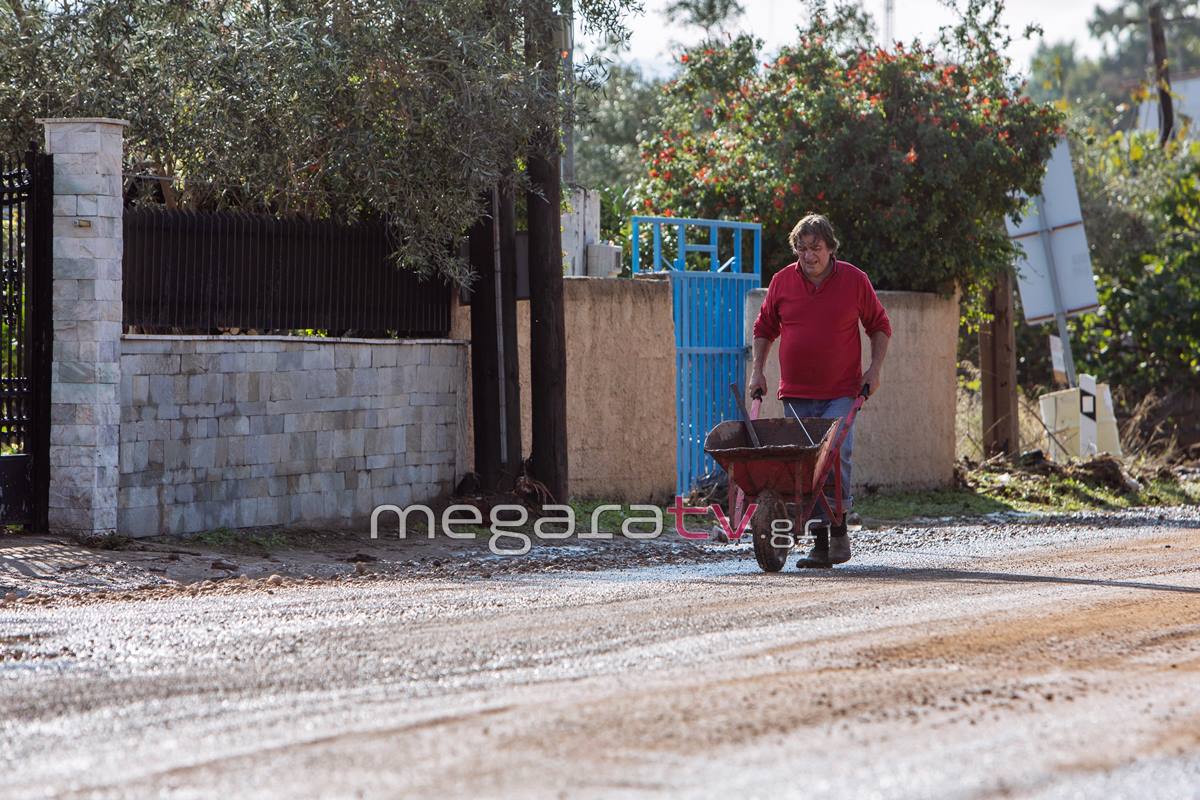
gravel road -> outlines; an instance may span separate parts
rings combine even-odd
[[[0,607],[0,798],[615,797],[1200,797],[1200,512],[1193,509],[1147,510],[1020,523],[940,524],[862,533],[854,562],[832,571],[761,574],[747,552],[656,565],[519,571],[389,574],[328,581],[248,581],[239,591],[137,591]]]

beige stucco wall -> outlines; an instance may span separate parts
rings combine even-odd
[[[664,501],[674,493],[676,440],[674,331],[670,284],[664,281],[569,277],[564,280],[564,313],[567,355],[567,398],[569,487],[572,498],[597,497],[621,502]],[[527,457],[531,444],[529,370],[529,323],[528,302],[518,302],[518,333],[521,386],[523,451]],[[450,338],[470,340],[469,307],[457,308]],[[472,442],[473,431],[469,422],[466,442]]]
[[[857,487],[908,489],[948,486],[953,482],[957,327],[959,318],[957,298],[943,298],[933,294],[902,292],[879,292],[879,296],[890,317],[893,331],[879,392],[865,404],[856,422],[853,484]],[[773,348],[767,365],[767,380],[771,390],[760,414],[764,417],[782,417],[782,405],[775,395],[779,383],[778,348]],[[752,344],[751,327],[767,291],[759,288],[747,296],[745,339],[748,347]],[[860,330],[864,369],[870,364],[868,339]]]

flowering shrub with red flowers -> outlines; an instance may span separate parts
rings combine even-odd
[[[799,33],[799,39],[768,62],[760,63],[759,42],[744,36],[719,47],[709,43],[683,54],[679,77],[665,85],[663,110],[654,134],[641,142],[646,174],[639,186],[640,213],[760,221],[764,226],[764,271],[770,273],[793,260],[786,236],[797,220],[811,210],[830,216],[842,242],[841,256],[865,269],[879,288],[930,291],[982,288],[998,270],[1012,263],[1012,250],[1003,225],[1004,215],[1017,209],[1016,192],[1037,193],[1045,166],[1063,120],[1053,107],[1024,98],[1001,50],[1006,43],[987,0],[974,0],[959,26],[945,32],[936,46],[898,44],[889,51],[871,45],[851,14],[816,19]]]

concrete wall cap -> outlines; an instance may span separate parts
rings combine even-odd
[[[122,340],[159,341],[218,341],[231,343],[261,341],[302,342],[334,345],[339,344],[394,345],[410,346],[435,344],[440,345],[468,345],[469,341],[460,339],[446,338],[400,339],[382,339],[273,335],[173,335],[151,334],[122,334]]]
[[[79,123],[110,124],[125,127],[130,127],[130,122],[126,120],[102,117],[68,117],[64,118],[36,118],[35,122],[45,125],[54,124]]]

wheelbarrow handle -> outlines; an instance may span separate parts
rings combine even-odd
[[[753,447],[761,447],[760,441],[754,426],[753,421],[746,407],[742,393],[739,391],[736,383],[731,383],[729,387],[735,401],[737,408],[748,433],[749,439]]]

